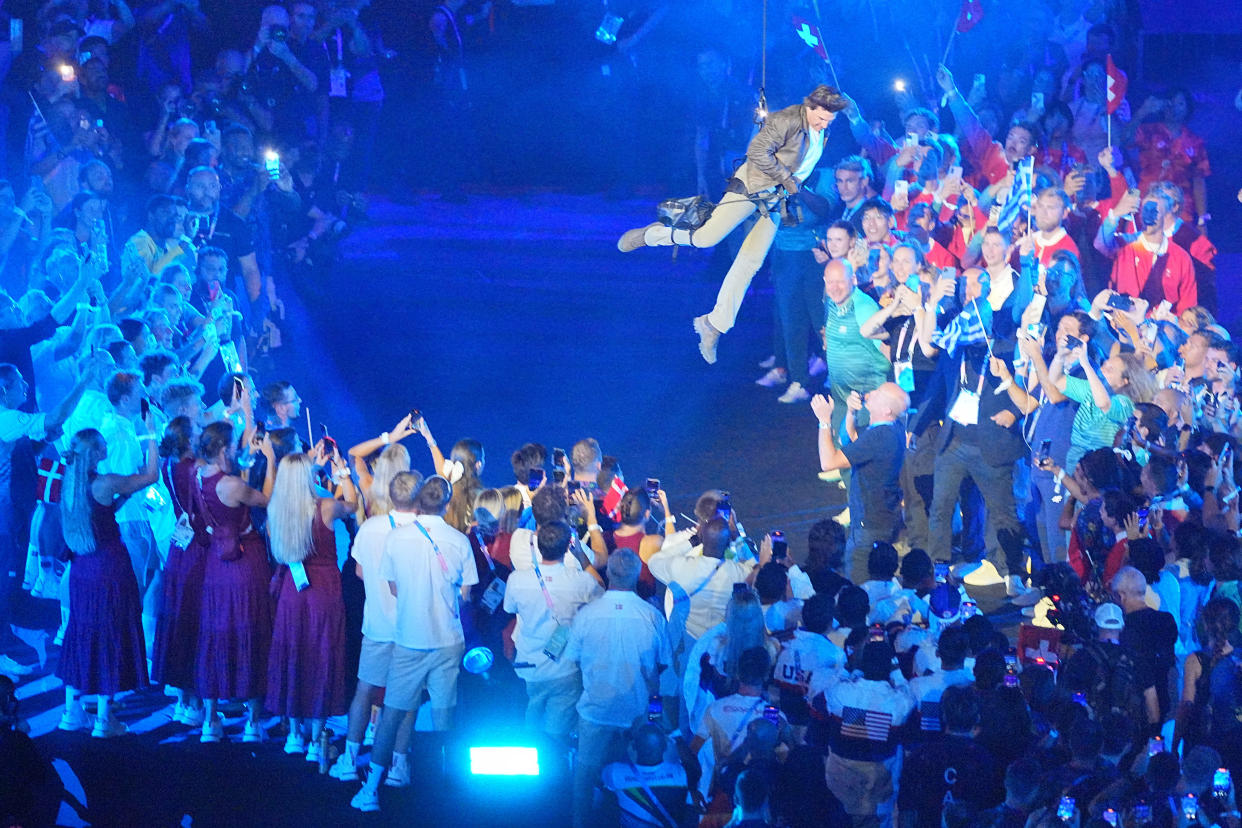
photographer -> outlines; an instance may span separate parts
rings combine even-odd
[[[1165,235],[1165,219],[1172,209],[1172,199],[1165,192],[1151,192],[1140,204],[1135,191],[1129,191],[1103,220],[1095,240],[1095,248],[1114,261],[1108,287],[1129,296],[1145,300],[1149,309],[1156,309],[1162,301],[1170,303],[1174,312],[1180,314],[1198,304],[1198,293],[1192,261],[1188,253]],[[1120,231],[1120,218],[1133,215],[1137,210],[1141,234],[1128,244]]]
[[[298,50],[311,64],[305,64],[294,50],[297,41],[291,42],[291,15],[284,7],[275,5],[264,8],[244,81],[245,88],[273,113],[273,133],[282,146],[292,147],[307,139],[316,137],[320,113],[314,95],[327,84],[328,63],[323,43],[302,44]],[[313,28],[313,15],[309,26],[299,26],[305,37]],[[303,9],[304,4],[295,4],[295,10]]]
[[[528,728],[545,732],[560,738],[567,738],[573,730],[575,716],[574,707],[581,693],[581,678],[574,663],[563,660],[554,647],[564,647],[563,635],[578,609],[604,593],[590,564],[584,570],[565,567],[564,561],[572,540],[570,527],[561,520],[542,524],[537,533],[540,564],[531,569],[513,572],[507,582],[504,597],[504,611],[518,616],[513,638],[517,650],[514,668],[527,685],[526,724]]]

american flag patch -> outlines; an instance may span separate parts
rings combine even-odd
[[[845,737],[884,742],[888,741],[892,722],[892,715],[888,713],[844,706],[842,714],[841,736]]]
[[[921,730],[939,732],[940,730],[940,701],[925,701],[920,704]]]

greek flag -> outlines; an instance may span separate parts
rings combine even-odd
[[[1003,231],[1010,231],[1020,213],[1030,209],[1032,197],[1034,157],[1030,156],[1018,162],[1009,194],[1002,207],[998,222],[998,228]]]

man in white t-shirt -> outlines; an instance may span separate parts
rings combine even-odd
[[[732,537],[729,525],[723,518],[715,517],[703,523],[699,534],[700,546],[695,547],[688,544],[666,544],[648,560],[648,567],[657,580],[669,586],[675,602],[688,600],[688,611],[684,623],[685,635],[689,637],[687,651],[705,632],[723,621],[734,583],[746,582],[755,565],[755,560],[724,560]]]
[[[579,716],[579,748],[574,780],[574,828],[585,828],[592,812],[592,795],[604,764],[624,758],[624,734],[635,718],[646,710],[650,697],[659,691],[659,672],[671,663],[664,616],[635,593],[642,562],[632,550],[620,548],[610,555],[607,568],[609,588],[601,597],[581,608],[574,618],[564,659],[578,663],[584,688],[576,708]]]
[[[452,485],[438,474],[425,481],[414,502],[417,517],[408,525],[390,529],[380,561],[380,575],[396,598],[393,650],[387,677],[384,709],[379,722],[367,781],[350,804],[361,811],[379,811],[378,788],[392,759],[397,732],[406,712],[416,710],[424,688],[429,692],[433,729],[440,731],[451,729],[457,698],[457,683],[465,639],[460,617],[460,602],[468,600],[469,588],[479,582],[472,549],[466,536],[442,520],[452,493]]]
[[[704,744],[710,742],[716,766],[721,766],[746,738],[748,725],[754,720],[764,718],[765,714],[773,715],[782,741],[792,745],[792,736],[788,721],[783,714],[766,710],[770,706],[763,694],[764,685],[770,672],[771,662],[767,650],[761,646],[745,650],[738,658],[738,692],[719,699],[708,706],[690,744],[690,754],[696,756]]]
[[[396,599],[381,574],[381,563],[387,537],[393,529],[411,524],[416,519],[415,502],[422,476],[411,472],[399,472],[389,485],[389,496],[394,508],[388,514],[372,516],[360,526],[355,536],[351,553],[358,577],[364,582],[365,594],[357,687],[349,712],[345,749],[331,770],[332,777],[344,781],[358,780],[357,759],[373,705],[386,684],[394,646],[396,615]],[[411,709],[405,716],[396,738],[393,762],[389,769],[389,783],[395,786],[408,778],[408,750],[412,738],[414,713]]]
[[[503,610],[517,615],[513,638],[516,649],[515,671],[526,683],[528,698],[526,726],[560,737],[568,736],[574,723],[576,704],[581,694],[581,678],[576,664],[563,658],[569,625],[580,607],[600,596],[604,592],[598,574],[588,563],[584,569],[571,569],[564,564],[571,543],[572,529],[562,521],[554,521],[540,526],[536,534],[541,562],[532,569],[513,572],[506,586]]]

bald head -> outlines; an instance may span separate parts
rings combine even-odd
[[[898,384],[891,382],[886,382],[868,394],[866,400],[866,407],[872,423],[880,423],[893,422],[903,416],[910,407],[910,397]]]
[[[853,268],[846,259],[832,259],[825,267],[824,273],[825,293],[837,305],[845,304],[854,288],[854,279]]]

